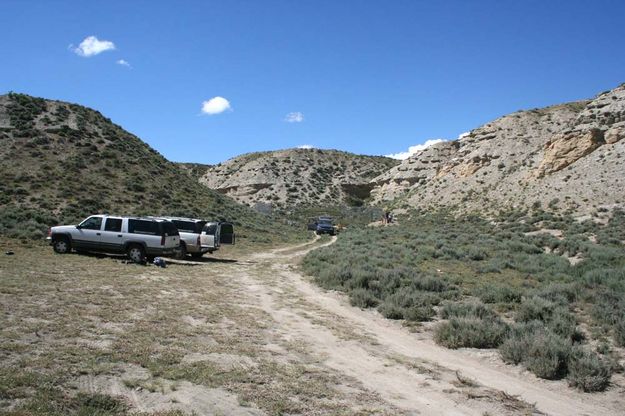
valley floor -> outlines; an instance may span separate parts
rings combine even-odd
[[[54,255],[49,247],[15,248],[15,255],[0,258],[0,301],[3,311],[0,322],[0,413],[19,414],[78,413],[121,414],[133,411],[241,415],[286,414],[524,415],[529,414],[570,415],[625,415],[624,381],[621,374],[613,376],[613,385],[604,393],[585,394],[569,388],[564,381],[544,381],[517,367],[503,364],[495,351],[466,349],[450,350],[435,345],[427,326],[410,328],[383,318],[375,312],[351,307],[343,294],[321,290],[298,271],[298,261],[310,250],[334,241],[317,239],[309,243],[262,253],[237,252],[235,256],[224,250],[219,257],[172,263],[166,269],[126,264],[122,258],[88,255]]]

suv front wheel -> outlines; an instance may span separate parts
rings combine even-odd
[[[135,244],[129,246],[127,250],[127,254],[131,261],[135,263],[143,263],[145,260],[145,251],[142,246]]]
[[[66,237],[57,237],[53,242],[53,249],[56,253],[61,254],[65,254],[70,252],[71,248],[71,246],[68,238]]]

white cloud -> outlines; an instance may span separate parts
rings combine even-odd
[[[202,103],[202,113],[210,115],[213,115],[221,113],[227,110],[232,110],[230,103],[227,99],[219,96],[216,96]]]
[[[94,36],[88,36],[76,48],[71,44],[69,48],[75,53],[80,56],[85,57],[90,57],[101,53],[108,50],[112,50],[116,49],[116,48],[113,42],[105,40],[100,40]]]
[[[288,113],[283,120],[289,123],[299,123],[304,121],[304,117],[303,113],[299,112],[290,112],[292,113]]]
[[[413,155],[422,151],[430,146],[439,143],[447,141],[443,139],[429,139],[425,143],[417,145],[410,146],[406,152],[398,152],[400,153],[386,155],[386,157],[402,160],[406,159]]]
[[[123,59],[120,59],[116,61],[116,64],[130,68],[132,68],[132,65],[131,67],[130,63]]]
[[[312,149],[316,148],[312,145],[308,144],[302,144],[304,145],[297,146],[297,148],[302,149]]]

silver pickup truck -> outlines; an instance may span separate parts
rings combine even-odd
[[[178,229],[181,241],[178,254],[178,258],[184,259],[188,254],[195,258],[199,258],[206,253],[211,253],[219,249],[221,244],[235,244],[235,239],[234,228],[232,224],[227,222],[209,222],[205,220],[180,217],[160,217],[172,222]]]

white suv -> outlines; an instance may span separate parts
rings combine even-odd
[[[71,225],[51,227],[47,237],[55,252],[63,254],[73,250],[94,251],[110,253],[126,253],[133,262],[140,263],[145,261],[147,256],[164,256],[174,254],[178,249],[180,242],[179,232],[174,224],[167,220],[151,218],[98,215],[92,215],[77,225]]]

